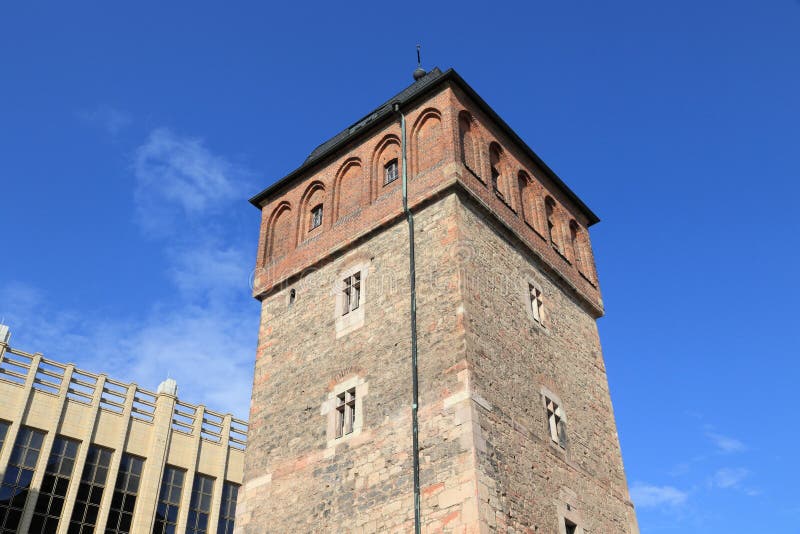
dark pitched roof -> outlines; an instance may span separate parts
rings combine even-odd
[[[374,126],[393,113],[392,104],[398,102],[401,106],[419,98],[448,80],[455,82],[496,124],[536,162],[588,218],[590,226],[599,222],[599,218],[583,202],[499,116],[463,79],[453,68],[443,72],[437,67],[349,127],[317,147],[311,152],[301,166],[251,198],[250,202],[257,207],[268,196],[308,169],[314,164],[332,153],[345,143],[369,131]]]
[[[426,75],[412,84],[358,121],[346,129],[320,145],[311,152],[304,162],[303,166],[319,159],[328,153],[332,148],[344,140],[349,138],[359,130],[380,119],[392,112],[392,104],[395,102],[406,102],[424,90],[436,81],[442,76],[441,70],[437,67]]]

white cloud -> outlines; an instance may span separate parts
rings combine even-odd
[[[688,497],[688,493],[671,486],[659,486],[641,483],[635,483],[630,490],[632,500],[637,508],[653,508],[665,506],[673,507],[681,505],[685,503]]]
[[[747,448],[744,443],[734,438],[716,433],[707,431],[706,436],[710,439],[720,452],[727,453],[744,452]]]
[[[176,228],[183,218],[191,223],[204,223],[199,218],[218,213],[240,194],[244,172],[224,158],[214,154],[206,148],[201,140],[177,136],[168,129],[161,128],[152,131],[146,142],[135,153],[134,171],[137,185],[135,194],[137,221],[146,232],[161,236],[186,232],[185,227]]]
[[[715,472],[712,478],[712,484],[718,488],[727,489],[739,488],[743,480],[749,476],[750,472],[744,468],[721,468]]]
[[[89,371],[107,373],[110,377],[154,390],[168,375],[177,380],[182,401],[205,404],[211,410],[233,413],[244,419],[248,413],[259,318],[259,304],[250,297],[249,277],[255,244],[244,239],[226,217],[237,210],[246,210],[247,173],[207,149],[200,141],[180,137],[164,129],[157,129],[136,152],[136,207],[141,229],[163,247],[164,271],[177,290],[167,292],[148,308],[126,317],[87,309],[67,310],[58,307],[57,301],[30,284],[10,283],[0,287],[0,315],[12,329],[12,346],[29,351],[42,351],[47,358],[73,363]],[[162,224],[177,224],[180,231],[166,231]]]
[[[125,112],[106,105],[102,105],[90,110],[83,110],[78,112],[78,117],[86,122],[100,127],[113,137],[117,135],[134,121],[129,114]]]

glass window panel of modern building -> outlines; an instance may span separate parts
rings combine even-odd
[[[2,451],[8,429],[10,425],[8,422],[0,420],[0,451]]]
[[[106,534],[128,534],[130,531],[144,463],[144,459],[130,454],[124,454],[121,460],[106,527]]]
[[[105,487],[108,470],[113,451],[109,449],[92,444],[89,448],[69,526],[68,534],[93,534],[95,528],[103,494]]]
[[[209,476],[197,473],[194,479],[188,517],[188,523],[186,532],[190,534],[207,534],[209,526],[209,517],[211,509],[211,501],[213,492],[214,478]]]
[[[16,533],[19,525],[26,502],[45,434],[41,431],[23,426],[19,430],[9,462],[0,487],[0,534],[6,534]]]
[[[164,471],[159,497],[154,525],[152,530],[153,534],[175,534],[178,519],[178,515],[184,478],[185,478],[185,471],[170,465],[166,465]]]
[[[79,441],[57,436],[54,441],[46,467],[45,472],[29,530],[29,534],[50,534],[56,532],[63,507],[79,446]]]
[[[220,514],[218,522],[217,534],[232,534],[234,529],[234,524],[239,485],[226,481],[223,486]]]

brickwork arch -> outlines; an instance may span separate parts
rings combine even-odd
[[[297,243],[301,243],[313,233],[315,235],[322,231],[328,224],[327,222],[330,218],[330,207],[325,186],[321,181],[313,181],[306,189],[301,199],[298,211],[296,226],[298,230]],[[312,229],[312,210],[318,206],[322,206],[322,224],[318,227]]]
[[[563,232],[561,220],[560,211],[554,199],[549,195],[545,197],[545,216],[547,228],[546,229],[546,234],[552,246],[560,253],[564,255],[563,236]]]
[[[333,220],[336,221],[359,210],[364,203],[364,192],[367,188],[367,183],[365,179],[361,159],[356,157],[352,157],[347,159],[341,166],[336,175],[334,183],[334,207]]]
[[[264,262],[266,264],[274,262],[278,260],[295,248],[295,235],[294,226],[291,213],[292,210],[290,202],[283,201],[273,211],[268,221],[267,228],[267,240],[265,248],[266,252]]]
[[[424,172],[440,163],[444,157],[444,145],[442,141],[442,123],[441,114],[436,108],[427,108],[420,113],[411,130],[411,167],[412,177]]]
[[[569,231],[571,250],[573,261],[578,271],[591,280],[594,279],[593,265],[587,233],[573,218],[569,223]]]
[[[481,173],[481,161],[480,152],[479,133],[476,128],[477,124],[472,116],[469,112],[463,110],[458,114],[459,132],[459,147],[461,160],[465,167],[475,175],[478,179],[482,180]]]
[[[519,203],[519,212],[524,221],[539,234],[543,235],[542,224],[542,216],[541,193],[540,188],[527,172],[520,170],[517,176]]]
[[[506,203],[513,207],[512,189],[509,164],[503,149],[497,142],[492,142],[489,147],[490,171],[491,185],[495,193],[499,197]]]
[[[401,148],[401,143],[399,137],[393,134],[389,134],[384,137],[376,146],[373,152],[371,171],[371,201],[376,198],[386,189],[398,186],[399,179],[389,184],[385,184],[385,166],[393,160],[397,160],[398,166],[398,172],[402,173]]]

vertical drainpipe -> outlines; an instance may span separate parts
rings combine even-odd
[[[408,207],[407,150],[406,145],[406,125],[405,116],[400,110],[400,102],[394,102],[392,107],[395,112],[399,114],[401,130],[402,184],[402,194],[403,210],[407,219],[409,234],[409,263],[410,285],[410,319],[411,341],[412,391],[412,432],[413,464],[414,504],[414,528],[415,534],[421,534],[420,490],[419,444],[418,433],[418,411],[419,397],[418,384],[416,308],[416,282],[414,236],[414,218]]]

